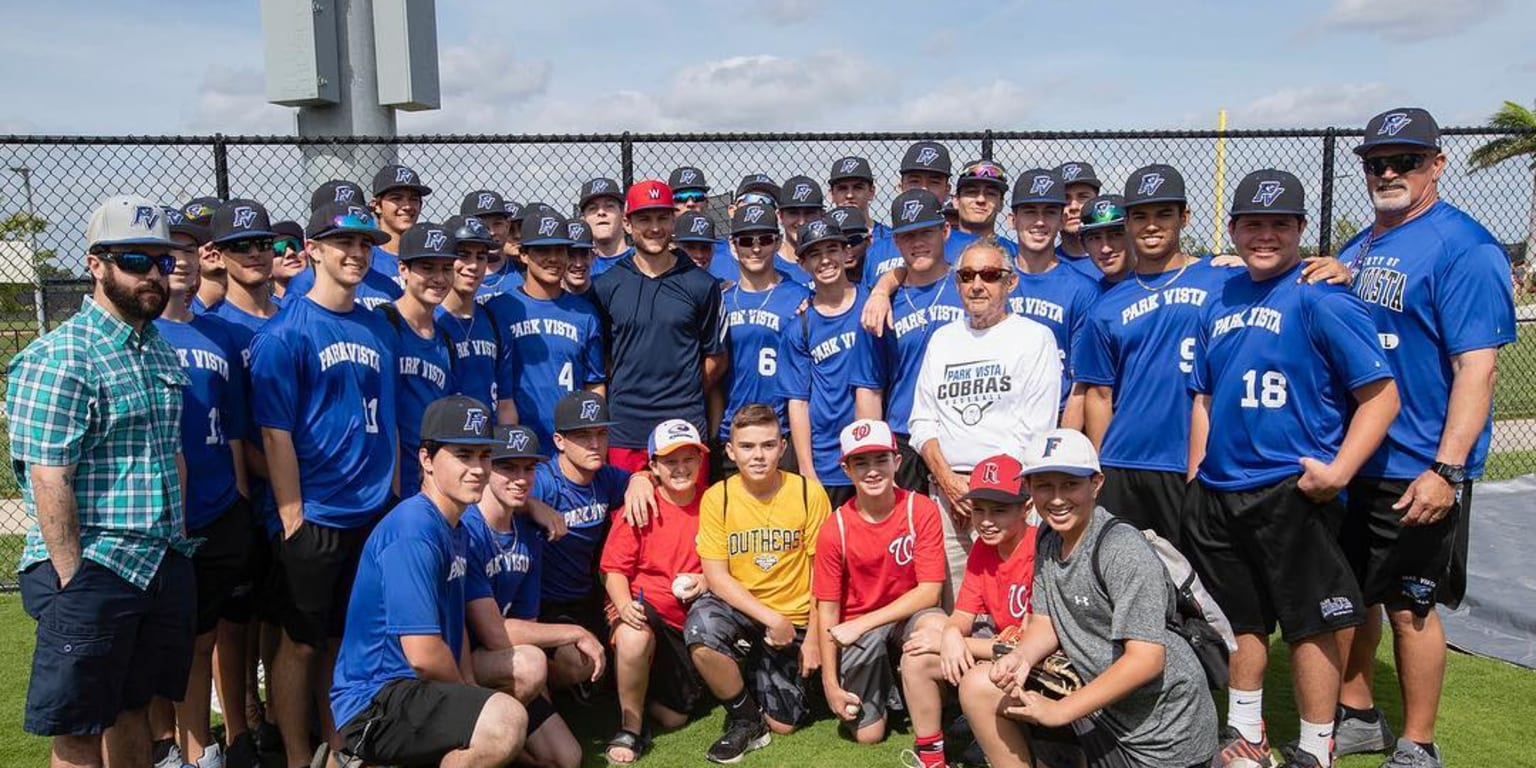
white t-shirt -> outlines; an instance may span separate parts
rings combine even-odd
[[[1057,345],[1051,330],[1032,320],[1012,314],[986,330],[974,330],[965,319],[951,322],[935,332],[926,349],[917,382],[910,425],[911,443],[918,452],[928,440],[938,439],[942,454],[955,471],[968,471],[985,458],[1002,453],[1020,458],[1024,447],[1036,436],[1055,427],[1058,421],[1062,369]]]

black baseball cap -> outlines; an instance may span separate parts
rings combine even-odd
[[[431,194],[432,189],[422,183],[416,172],[407,166],[396,164],[391,164],[383,167],[374,176],[372,187],[374,197],[379,197],[391,190],[399,188],[404,188],[413,190],[424,197]]]
[[[273,224],[271,228],[277,238],[288,238],[295,239],[301,242],[305,239],[303,229],[297,222],[285,220]]]
[[[269,214],[263,206],[254,200],[236,198],[222,204],[214,211],[210,226],[213,244],[218,244],[254,238],[270,238],[276,235],[271,229]]]
[[[992,186],[1004,193],[1008,191],[1008,184],[1005,170],[1000,164],[990,160],[983,159],[970,162],[963,167],[955,182],[955,186],[957,190],[963,185],[969,183],[978,183]]]
[[[1262,169],[1248,174],[1241,180],[1235,190],[1229,217],[1233,219],[1245,214],[1283,214],[1306,217],[1306,207],[1303,187],[1298,178],[1289,172],[1275,169]]]
[[[208,196],[203,196],[191,200],[181,207],[181,211],[187,222],[199,226],[210,227],[213,213],[224,201],[216,197]]]
[[[456,249],[457,243],[450,228],[444,224],[429,222],[418,222],[401,235],[399,247],[398,259],[402,262],[428,258],[457,258]]]
[[[1372,117],[1366,126],[1364,141],[1352,150],[1360,156],[1376,146],[1403,145],[1425,149],[1439,150],[1440,129],[1434,117],[1425,109],[1414,107],[1402,107],[1392,109]]]
[[[505,214],[510,222],[515,224],[522,221],[525,216],[525,210],[523,205],[517,202],[510,200],[506,200],[504,210]]]
[[[731,235],[761,232],[778,233],[779,229],[773,208],[759,204],[748,204],[737,208],[731,220]]]
[[[1014,184],[1010,202],[1010,209],[1024,204],[1039,203],[1059,205],[1065,206],[1067,202],[1065,184],[1054,169],[1036,168],[1022,172]]]
[[[479,190],[468,193],[463,199],[460,208],[460,216],[481,216],[490,215],[505,216],[505,200],[499,193],[489,190]]]
[[[763,193],[776,200],[779,195],[780,187],[767,175],[763,173],[755,173],[744,176],[736,188],[735,197],[740,198],[743,194],[754,191]]]
[[[541,452],[540,442],[534,430],[522,425],[497,425],[493,432],[496,443],[491,452],[491,461],[511,459],[524,459],[549,460]]]
[[[168,206],[163,206],[163,214],[167,223],[168,231],[173,234],[183,234],[191,237],[199,245],[206,244],[211,238],[208,227],[189,222],[181,209]]]
[[[847,239],[834,217],[825,214],[804,224],[797,230],[796,255],[801,256],[809,252],[813,246],[826,241],[834,241],[841,245],[847,245]]]
[[[466,216],[462,215],[451,217],[442,224],[451,232],[457,244],[470,243],[486,245],[494,250],[501,244],[478,216]],[[496,211],[496,215],[505,215]]]
[[[945,221],[941,205],[936,197],[929,191],[922,189],[912,189],[902,193],[892,202],[890,210],[893,225],[892,233],[896,234],[943,225]]]
[[[591,201],[600,198],[610,198],[616,201],[622,206],[624,202],[624,197],[618,182],[613,179],[605,177],[598,177],[589,180],[582,184],[579,195],[578,209],[582,209]]]
[[[573,218],[567,222],[567,236],[571,241],[570,249],[590,250],[594,247],[593,234],[589,225],[583,220],[579,218]]]
[[[555,408],[554,432],[566,432],[590,428],[612,426],[615,422],[610,420],[607,404],[604,398],[594,393],[583,390],[577,390],[566,395],[559,400]]]
[[[859,208],[852,206],[840,206],[829,211],[828,215],[834,219],[847,237],[858,235],[868,236],[870,229],[869,224],[864,214]]]
[[[824,208],[824,196],[819,184],[808,176],[799,175],[786,178],[777,197],[779,210],[796,209],[815,209],[819,210]]]
[[[351,204],[327,203],[314,210],[305,229],[306,239],[311,240],[321,239],[339,234],[360,234],[370,239],[373,245],[380,245],[389,241],[390,236],[377,227],[376,221],[371,211],[360,204]]]
[[[674,242],[693,242],[714,244],[718,242],[714,224],[709,217],[694,211],[686,211],[675,219],[673,238]]]
[[[1096,196],[1085,203],[1079,215],[1081,233],[1112,227],[1125,227],[1126,216],[1123,196],[1112,194]]]
[[[571,241],[567,238],[568,220],[552,207],[539,203],[530,203],[527,209],[527,213],[521,225],[521,242],[522,246],[570,245]]]
[[[707,183],[704,172],[696,167],[684,166],[672,170],[668,179],[668,186],[675,192],[686,190],[695,190],[708,192],[710,188]]]
[[[497,443],[493,428],[494,421],[491,409],[476,399],[461,395],[451,395],[437,400],[428,405],[423,415],[420,430],[420,441],[427,442],[494,447]]]
[[[849,179],[856,179],[868,181],[873,185],[874,177],[869,161],[865,158],[857,156],[847,156],[834,161],[829,172],[828,183],[830,185],[838,181]]]
[[[949,150],[943,144],[932,141],[919,141],[909,147],[903,157],[900,167],[900,172],[922,171],[939,173],[947,177],[953,173]]]
[[[1130,208],[1138,205],[1173,202],[1187,204],[1185,185],[1182,175],[1172,166],[1164,164],[1153,164],[1132,172],[1125,183],[1124,192],[1125,207]]]
[[[313,191],[310,200],[311,212],[327,204],[358,205],[363,205],[367,203],[367,196],[363,189],[356,183],[345,180],[329,180],[322,184]]]
[[[1092,165],[1086,162],[1076,161],[1069,161],[1058,166],[1055,170],[1066,185],[1083,184],[1091,186],[1097,192],[1102,188],[1102,182],[1097,176]]]

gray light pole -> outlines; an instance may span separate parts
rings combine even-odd
[[[35,208],[31,176],[32,168],[25,166],[10,167],[12,172],[20,176],[22,180],[26,199],[26,212],[28,217],[27,238],[34,285],[34,300],[36,307],[36,317],[39,335],[47,332],[46,309],[40,268],[37,261],[38,253],[36,231],[37,218]]]

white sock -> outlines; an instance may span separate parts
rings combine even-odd
[[[1227,724],[1241,734],[1245,740],[1256,743],[1264,739],[1264,726],[1262,712],[1263,690],[1246,691],[1229,687]]]
[[[1314,756],[1323,768],[1330,768],[1332,761],[1332,743],[1334,732],[1334,723],[1330,721],[1325,723],[1312,723],[1302,719],[1300,723],[1299,749],[1307,752]]]

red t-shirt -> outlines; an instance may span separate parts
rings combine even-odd
[[[698,534],[700,493],[685,507],[678,507],[658,492],[654,495],[658,507],[646,525],[638,528],[618,519],[614,521],[600,558],[600,570],[605,573],[621,574],[629,579],[631,597],[637,597],[641,588],[645,589],[645,599],[671,627],[682,629],[687,609],[672,593],[672,582],[679,573],[700,574],[702,568],[695,541]]]
[[[879,523],[870,523],[858,513],[854,500],[848,501],[823,524],[817,540],[813,593],[818,600],[841,601],[843,621],[851,620],[892,602],[921,582],[944,582],[948,574],[944,550],[944,536],[937,506],[928,497],[897,489],[895,506],[887,517]],[[907,499],[913,500],[911,530],[908,526]],[[841,537],[837,519],[840,515],[845,533]]]
[[[1035,562],[1036,527],[1029,525],[1021,535],[1021,539],[1007,560],[1001,559],[996,548],[977,540],[970,551],[955,609],[977,615],[988,614],[999,631],[1019,625],[1028,611]]]

